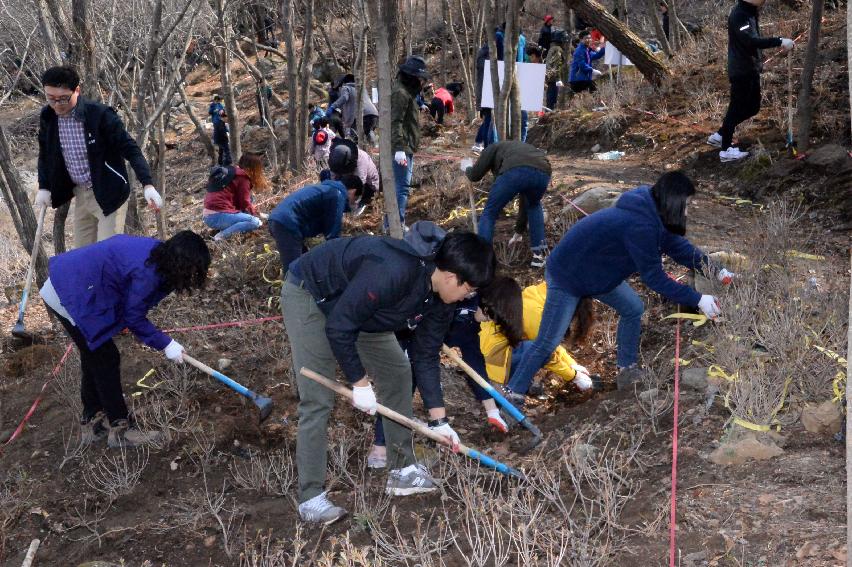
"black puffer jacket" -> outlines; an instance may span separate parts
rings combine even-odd
[[[728,74],[731,79],[741,78],[761,74],[763,61],[761,49],[781,46],[781,39],[777,37],[760,37],[758,8],[744,0],[740,0],[730,13],[728,20],[728,34],[729,38],[728,57]]]
[[[153,185],[152,177],[147,163],[135,140],[129,135],[115,110],[108,106],[79,97],[75,112],[76,116],[83,122],[86,139],[88,158],[94,195],[104,215],[108,215],[120,208],[128,198],[130,191],[127,171],[124,160],[129,161],[141,185]],[[68,173],[60,144],[57,114],[50,106],[45,106],[41,112],[38,139],[39,143],[38,172],[39,187],[51,192],[52,207],[59,208],[73,197],[74,184]]]
[[[332,350],[346,377],[353,383],[363,378],[366,373],[357,351],[356,342],[360,332],[392,332],[408,329],[414,330],[408,353],[426,407],[444,407],[440,380],[439,350],[452,320],[454,306],[444,304],[431,288],[431,275],[435,268],[433,259],[446,233],[431,221],[421,221],[413,225],[403,241],[388,237],[366,236],[335,239],[314,248],[292,263],[289,269],[291,276],[304,280],[304,287],[311,293],[326,316],[326,334]]]

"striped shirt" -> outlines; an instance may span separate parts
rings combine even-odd
[[[58,116],[58,126],[61,149],[69,176],[76,186],[91,186],[91,174],[89,165],[84,127],[82,122],[76,118],[76,107],[68,116]]]

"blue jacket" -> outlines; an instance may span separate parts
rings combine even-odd
[[[446,233],[432,222],[421,221],[414,224],[403,240],[388,237],[368,236],[341,238],[316,246],[289,265],[290,276],[304,281],[304,288],[309,291],[326,317],[325,331],[330,347],[344,374],[350,382],[356,382],[366,374],[358,352],[357,341],[360,332],[393,332],[405,330],[413,331],[408,353],[424,405],[428,408],[444,407],[440,378],[440,348],[452,321],[455,305],[443,303],[431,287],[431,276],[435,269],[433,259]]]
[[[215,126],[217,123],[222,121],[221,113],[225,111],[224,106],[221,102],[214,102],[209,103],[208,112],[210,116],[212,122]]]
[[[171,342],[170,338],[147,319],[147,312],[169,294],[171,290],[163,289],[163,283],[153,267],[145,264],[152,250],[161,242],[156,239],[123,235],[116,235],[106,240],[52,257],[49,261],[49,275],[61,304],[68,312],[85,338],[90,349],[96,349],[125,328],[129,328],[140,341],[154,349],[162,350]]]
[[[668,231],[663,225],[648,186],[643,186],[623,194],[613,207],[602,210],[580,220],[565,234],[548,259],[547,270],[554,283],[581,297],[601,295],[610,291],[635,272],[639,272],[644,283],[653,290],[671,300],[684,305],[697,306],[701,296],[697,291],[670,278],[663,269],[661,255],[664,253],[680,264],[689,268],[702,269],[702,264],[711,265],[711,260],[685,238]]]
[[[590,49],[584,44],[580,43],[575,50],[571,65],[569,82],[582,81],[587,81],[592,80],[592,73],[593,69],[591,62],[604,56],[605,50],[604,48],[594,51]]]
[[[339,181],[329,179],[317,184],[306,186],[287,196],[270,214],[269,219],[278,223],[299,239],[304,239],[323,234],[327,240],[336,238],[340,235],[343,212],[350,211],[346,187]]]

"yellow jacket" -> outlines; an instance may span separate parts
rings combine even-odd
[[[486,371],[490,380],[503,384],[507,383],[511,367],[512,350],[506,338],[497,328],[496,324],[490,320],[481,324],[479,333],[480,347],[485,359]],[[525,340],[536,340],[541,322],[546,295],[546,282],[536,285],[527,287],[522,291],[523,309],[523,332]],[[577,363],[560,344],[553,353],[544,368],[560,376],[563,380],[568,381],[572,380],[576,374],[571,366]]]

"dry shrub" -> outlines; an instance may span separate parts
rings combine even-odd
[[[145,447],[135,448],[132,453],[127,449],[123,447],[116,452],[102,456],[94,461],[85,463],[82,470],[85,483],[93,490],[106,496],[110,503],[114,502],[120,496],[130,494],[139,483],[149,460],[149,450]]]
[[[246,463],[241,463],[233,460],[229,465],[229,469],[236,485],[241,488],[258,492],[262,494],[276,496],[287,496],[296,479],[296,472],[290,449],[286,447],[263,454],[255,452],[250,452]]]

